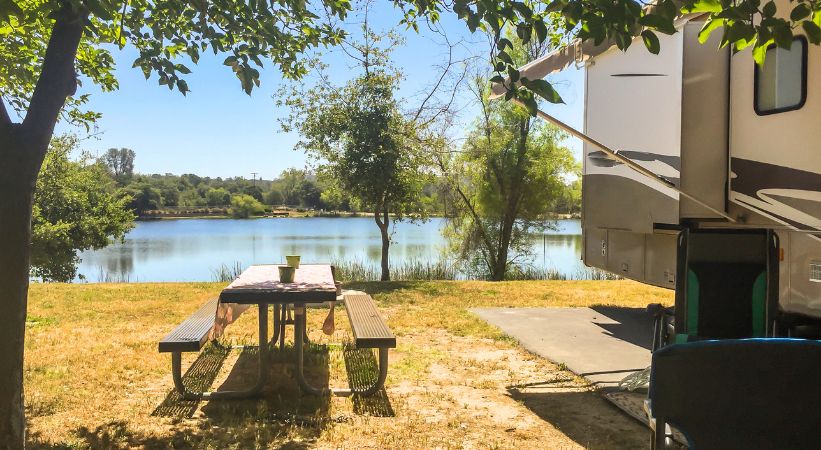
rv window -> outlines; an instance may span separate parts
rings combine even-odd
[[[802,107],[806,99],[807,51],[807,40],[803,37],[797,37],[789,50],[773,46],[767,50],[764,66],[755,66],[755,110],[757,114],[762,115],[771,114],[798,109]]]

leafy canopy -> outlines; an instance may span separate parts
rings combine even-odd
[[[796,32],[802,31],[814,45],[821,43],[821,2],[814,0],[795,0],[779,3],[789,9],[779,11],[774,0],[661,0],[654,2],[631,0],[499,0],[495,1],[477,0],[416,0],[407,2],[395,0],[396,4],[405,10],[405,22],[417,30],[419,20],[437,20],[449,4],[471,31],[482,30],[492,34],[494,43],[492,63],[495,74],[491,81],[502,82],[507,78],[515,84],[508,83],[508,99],[515,98],[522,101],[534,115],[536,103],[533,93],[553,103],[562,102],[547,81],[522,79],[509,52],[514,45],[505,35],[506,30],[515,30],[517,37],[526,43],[534,39],[541,43],[549,43],[555,48],[577,39],[598,44],[609,43],[625,51],[638,35],[651,53],[658,53],[660,49],[657,33],[672,34],[676,32],[673,20],[685,13],[703,13],[709,15],[699,37],[703,44],[713,31],[722,30],[721,46],[738,51],[751,47],[756,61],[762,65],[768,47],[773,44],[788,49]]]
[[[71,161],[70,153],[78,147],[77,139],[71,135],[54,138],[46,157],[37,181],[33,207],[31,272],[33,276],[49,281],[69,282],[77,275],[78,252],[90,249],[99,249],[108,245],[112,239],[120,239],[132,228],[134,216],[126,207],[126,199],[117,199],[114,193],[115,187],[104,166],[91,163],[85,157],[78,161]]]
[[[399,78],[385,70],[371,68],[368,73],[359,76],[341,87],[319,85],[303,93],[291,96],[286,102],[293,114],[284,124],[285,130],[296,129],[301,137],[298,147],[314,157],[324,178],[336,181],[343,192],[355,198],[363,209],[380,213],[387,209],[398,218],[417,215],[424,210],[419,203],[425,176],[420,169],[421,144],[413,121],[404,117],[394,96]]]
[[[351,6],[348,0],[324,0],[313,8],[304,0],[192,0],[188,1],[124,0],[0,0],[0,89],[4,99],[20,114],[25,111],[39,76],[49,36],[56,20],[82,20],[87,26],[76,57],[77,72],[106,92],[118,88],[111,49],[131,46],[139,52],[132,66],[142,70],[147,79],[155,74],[160,84],[187,94],[189,87],[183,76],[192,72],[185,62],[197,63],[202,52],[227,55],[224,62],[235,73],[245,91],[249,93],[259,84],[259,69],[268,61],[277,66],[286,77],[299,77],[307,71],[300,55],[313,47],[338,44],[345,34],[331,23],[331,18],[344,18]],[[71,98],[64,109],[63,118],[76,123],[89,123],[99,116],[81,109],[88,100],[87,94]],[[317,9],[328,19],[322,19]]]

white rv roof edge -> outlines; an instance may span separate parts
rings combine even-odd
[[[520,76],[531,80],[542,79],[554,73],[562,71],[573,63],[583,63],[616,47],[615,42],[606,40],[597,46],[590,40],[583,42],[575,39],[573,42],[542,57],[534,60],[519,68]],[[490,100],[504,96],[507,90],[505,86],[509,84],[508,77],[501,83],[492,83]],[[674,26],[679,29],[689,22],[704,16],[703,12],[682,15],[674,22]],[[640,39],[637,35],[634,40]]]

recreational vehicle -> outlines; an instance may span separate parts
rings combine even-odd
[[[582,260],[589,266],[600,268],[637,281],[675,290],[682,295],[698,286],[709,295],[730,295],[732,290],[753,290],[765,303],[767,330],[752,335],[789,335],[821,321],[821,111],[821,47],[809,44],[803,36],[796,37],[790,49],[770,48],[763,68],[755,64],[749,50],[732,55],[728,49],[719,49],[720,32],[715,32],[707,43],[700,44],[697,37],[706,17],[692,14],[676,21],[678,33],[660,37],[662,51],[657,55],[650,54],[638,40],[625,53],[612,45],[574,44],[522,67],[521,75],[530,79],[542,78],[574,64],[585,67],[585,113],[583,130],[575,130],[540,110],[539,114],[584,141],[582,216],[583,236]],[[729,285],[741,277],[749,286]],[[503,85],[494,85],[495,94],[505,93]]]
[[[584,141],[582,213],[584,263],[640,282],[675,290],[675,307],[666,321],[660,313],[653,357],[648,407],[656,447],[663,446],[670,433],[662,414],[678,414],[679,425],[689,425],[703,448],[741,448],[739,442],[725,440],[720,428],[730,425],[746,442],[779,448],[801,448],[819,443],[817,404],[821,397],[817,374],[821,367],[821,226],[821,46],[812,45],[799,34],[788,49],[770,47],[763,66],[755,63],[750,49],[733,54],[729,49],[719,49],[720,30],[702,45],[697,38],[707,16],[694,14],[677,18],[675,35],[660,36],[660,54],[650,54],[639,39],[624,52],[611,44],[576,43],[523,66],[520,75],[533,81],[574,65],[585,68],[585,111],[583,131],[575,129],[540,110],[538,115]],[[788,1],[781,0],[778,12],[791,11]],[[507,87],[496,83],[493,94],[503,95]],[[790,407],[802,414],[789,414]]]

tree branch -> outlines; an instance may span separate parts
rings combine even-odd
[[[50,140],[61,110],[64,106],[67,98],[75,93],[77,85],[75,69],[75,62],[77,51],[84,29],[84,23],[88,16],[88,11],[72,12],[70,7],[66,6],[61,10],[53,28],[45,54],[41,74],[35,87],[27,113],[22,126],[40,139]]]
[[[0,124],[5,125],[10,125],[12,122],[7,110],[5,103],[2,98],[2,96],[0,96]]]

